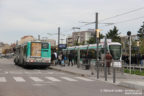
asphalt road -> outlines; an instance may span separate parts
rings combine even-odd
[[[11,59],[0,59],[0,96],[144,96],[141,90],[135,90],[118,86],[111,84],[105,83],[94,79],[81,77],[74,75],[69,74],[57,71],[50,69],[45,69],[33,68],[27,69],[14,65],[13,60]]]

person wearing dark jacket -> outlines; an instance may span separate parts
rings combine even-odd
[[[73,55],[71,52],[68,57],[69,59],[68,67],[71,63],[71,66],[73,66],[73,61],[72,63]]]
[[[54,52],[51,57],[52,64],[55,65],[55,62],[56,58]]]

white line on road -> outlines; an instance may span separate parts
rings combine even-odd
[[[16,81],[17,82],[25,82],[25,80],[21,77],[13,77]]]
[[[61,77],[61,78],[66,80],[69,81],[77,81],[77,80],[67,77]]]
[[[52,81],[60,82],[62,80],[57,79],[53,77],[45,77],[48,79]]]
[[[87,78],[81,77],[76,77],[74,78],[80,79],[86,81],[94,81],[92,80]]]
[[[7,81],[5,77],[0,77],[0,82],[7,82]]]
[[[31,77],[29,78],[36,82],[43,82],[43,80],[38,77]]]

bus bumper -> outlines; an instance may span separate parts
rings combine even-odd
[[[41,66],[50,66],[51,64],[52,63],[40,62],[26,62],[26,65],[30,65]]]

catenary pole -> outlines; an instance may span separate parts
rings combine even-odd
[[[98,24],[98,13],[96,13],[95,27],[96,37],[96,59],[97,73],[97,79],[99,79],[99,48],[98,50],[99,42],[99,37]]]
[[[60,27],[58,27],[58,56],[59,54],[59,50],[60,38]]]

